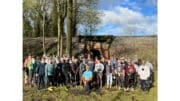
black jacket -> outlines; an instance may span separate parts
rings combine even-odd
[[[38,74],[41,75],[45,75],[45,67],[46,63],[40,63],[40,65],[37,71]]]

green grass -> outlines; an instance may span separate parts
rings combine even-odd
[[[70,88],[68,89],[65,87],[58,87],[53,89],[53,91],[44,91],[42,90],[38,92],[36,92],[35,88],[31,88],[27,86],[23,86],[23,100],[26,101],[157,101],[157,88],[158,88],[157,84],[158,82],[157,78],[158,72],[157,74],[158,69],[157,58],[157,37],[127,37],[123,38],[118,38],[114,40],[110,49],[111,53],[115,55],[116,56],[122,56],[133,57],[134,55],[138,55],[139,57],[143,59],[147,59],[153,64],[155,72],[155,80],[153,84],[155,86],[151,88],[149,93],[147,94],[141,91],[139,87],[133,92],[128,92],[120,91],[113,87],[111,91],[104,88],[100,91],[94,91],[94,90],[88,95],[83,94],[83,87],[79,86]]]
[[[53,91],[49,91],[41,90],[37,92],[34,87],[32,88],[31,88],[28,86],[24,86],[23,91],[23,100],[26,101],[157,101],[157,72],[155,72],[155,80],[153,84],[155,86],[151,88],[149,93],[147,95],[146,93],[141,91],[139,87],[133,92],[132,91],[126,92],[125,92],[122,90],[120,91],[114,87],[113,86],[112,90],[108,90],[104,88],[102,90],[98,91],[93,90],[89,95],[83,94],[83,92],[84,88],[81,86],[72,87],[68,89],[65,86],[61,87],[55,87],[54,86]]]

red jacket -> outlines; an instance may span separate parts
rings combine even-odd
[[[132,65],[126,65],[124,69],[125,70],[125,74],[131,73],[135,73],[136,71],[135,67],[133,66],[135,65],[130,64]]]

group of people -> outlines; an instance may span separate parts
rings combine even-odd
[[[100,58],[96,57],[94,58],[89,54],[88,53],[87,57],[77,57],[79,58],[71,57],[72,58],[65,56],[61,58],[60,58],[56,56],[51,56],[43,55],[40,60],[39,56],[35,57],[30,55],[25,58],[23,67],[25,75],[24,76],[24,83],[33,86],[37,87],[37,91],[43,88],[45,89],[52,85],[53,86],[60,86],[66,85],[64,86],[77,85],[83,85],[85,88],[85,92],[90,92],[91,88],[96,88],[101,89],[104,85],[107,89],[111,89],[114,84],[119,90],[122,89],[125,91],[129,91],[130,90],[134,91],[137,86],[137,84],[140,84],[141,89],[148,92],[148,91],[152,84],[153,78],[153,67],[151,63],[147,61],[139,59],[137,57],[133,59],[123,57],[115,58],[113,56],[109,59],[106,59],[102,57]]]

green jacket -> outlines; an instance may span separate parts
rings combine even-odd
[[[33,69],[33,65],[31,60],[28,64],[28,70],[32,70]]]

